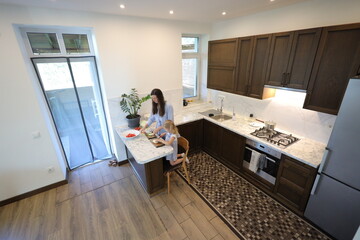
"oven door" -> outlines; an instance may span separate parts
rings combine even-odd
[[[245,151],[243,165],[244,168],[249,169],[250,162],[251,158],[253,152],[257,152],[265,155],[266,157],[266,162],[265,167],[261,169],[259,168],[256,173],[252,173],[257,175],[273,185],[275,184],[277,174],[279,167],[280,159],[278,159],[262,151],[253,149],[251,146],[247,145],[246,144]]]

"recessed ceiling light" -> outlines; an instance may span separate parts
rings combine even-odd
[[[223,13],[222,11],[222,15],[226,15],[226,14],[225,10]]]
[[[174,14],[174,11],[172,10],[169,11],[170,14]]]
[[[121,9],[124,9],[125,7],[122,3],[120,6]]]
[[[270,2],[274,2],[276,0],[270,0]]]

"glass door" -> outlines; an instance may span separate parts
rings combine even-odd
[[[107,125],[103,105],[95,59],[94,57],[78,57],[68,58],[64,57],[62,58],[33,58],[32,60],[35,68],[56,127],[62,146],[66,156],[69,168],[73,169],[82,165],[99,160],[113,157],[111,150]]]

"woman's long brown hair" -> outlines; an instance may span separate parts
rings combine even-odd
[[[159,114],[160,116],[164,116],[165,112],[165,102],[163,94],[161,90],[156,88],[152,90],[150,95],[154,95],[156,96],[158,100],[158,104],[153,101],[152,102],[152,113],[154,114],[158,113],[158,108],[159,110]],[[158,106],[159,104],[159,108]]]

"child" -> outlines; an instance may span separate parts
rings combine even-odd
[[[166,156],[166,160],[169,160],[171,165],[173,166],[178,164],[182,162],[183,160],[183,154],[178,154],[178,142],[177,138],[180,137],[178,130],[174,123],[170,120],[166,120],[164,124],[164,129],[167,131],[165,136],[165,140],[160,138],[158,140],[159,142],[172,146],[174,150],[172,154]]]

